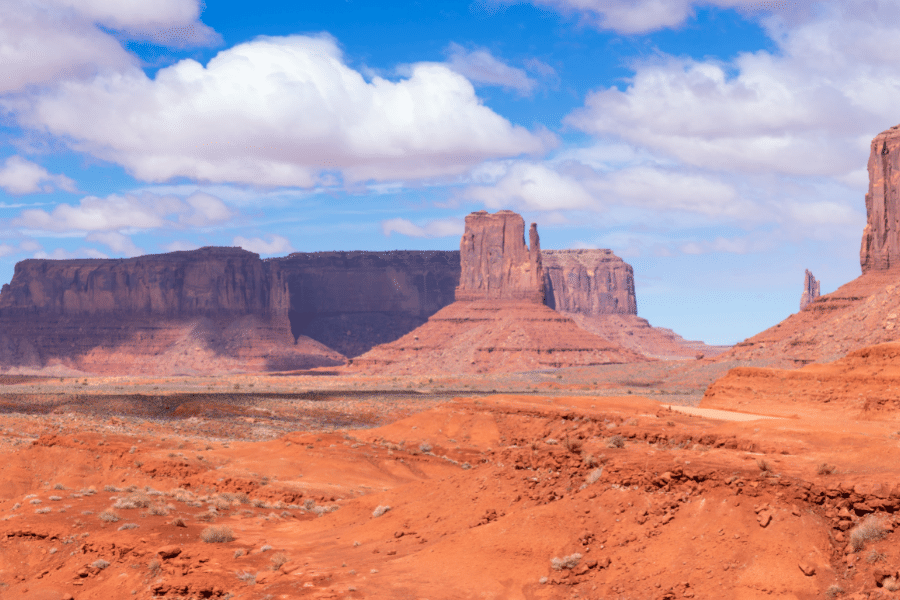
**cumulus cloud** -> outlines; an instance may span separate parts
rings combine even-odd
[[[199,0],[166,0],[158,2],[112,2],[103,0],[11,0],[0,3],[0,93],[19,90],[32,85],[51,84],[63,79],[92,77],[98,73],[138,66],[139,60],[124,49],[119,41],[106,30],[111,29],[127,32],[128,37],[153,39],[158,44],[177,46],[215,43],[218,38],[214,32],[198,21],[200,6]]]
[[[269,236],[269,240],[258,238],[248,238],[241,236],[236,236],[233,241],[233,245],[258,254],[263,255],[286,254],[294,252],[294,248],[288,239],[282,236],[273,234]]]
[[[59,204],[50,212],[40,209],[30,209],[22,211],[19,216],[10,221],[13,226],[48,232],[111,232],[115,231],[165,228],[178,228],[185,225],[198,226],[214,225],[231,218],[232,213],[218,198],[202,192],[197,192],[183,200],[175,195],[159,195],[146,192],[138,194],[113,194],[104,198],[89,196],[82,199],[77,205]]]
[[[131,238],[119,232],[111,231],[113,232],[98,232],[92,233],[86,236],[86,241],[97,242],[109,247],[115,255],[129,257],[138,256],[145,253],[143,249],[136,246],[131,239]]]
[[[401,217],[382,221],[381,225],[383,234],[388,237],[395,232],[405,236],[423,238],[456,237],[462,235],[465,227],[464,220],[454,218],[433,220],[422,225],[418,225],[407,219]]]
[[[537,81],[529,77],[525,71],[511,66],[497,59],[486,49],[469,50],[458,44],[452,42],[448,49],[448,66],[454,71],[462,75],[471,81],[478,84],[498,86],[518,91],[521,95],[530,95],[537,86]],[[537,70],[546,72],[549,68],[548,76],[553,72],[552,68],[535,59],[530,65]]]
[[[777,14],[792,21],[800,20],[812,12],[812,5],[819,3],[814,0],[794,0],[754,2],[746,0],[530,0],[534,5],[555,10],[565,15],[575,15],[586,25],[623,34],[643,34],[666,28],[677,28],[695,15],[695,8],[709,7],[734,8],[748,14]],[[486,5],[513,4],[519,0],[487,0]]]
[[[41,250],[34,253],[34,258],[42,259],[65,260],[83,258],[100,258],[104,259],[109,258],[109,256],[93,248],[83,247],[72,251],[61,248],[54,249],[51,253]]]
[[[154,80],[135,67],[113,75],[100,75],[90,81],[69,81],[26,102],[6,102],[23,124],[63,137],[75,149],[123,165],[135,178],[156,183],[180,176],[208,182],[236,182],[264,186],[314,186],[324,173],[341,172],[346,182],[432,177],[460,173],[485,159],[543,152],[556,142],[550,133],[534,133],[512,124],[482,104],[468,80],[441,63],[413,64],[409,77],[395,82],[374,76],[368,83],[359,72],[347,67],[333,38],[301,36],[261,38],[220,52],[205,67],[190,58],[158,71]]]
[[[823,4],[816,16],[791,27],[778,15],[762,21],[779,50],[740,54],[732,63],[664,57],[637,65],[635,74],[626,89],[602,88],[588,94],[584,107],[567,116],[566,123],[596,136],[617,138],[693,166],[737,172],[774,172],[788,175],[840,177],[850,180],[865,162],[871,137],[897,122],[896,107],[900,102],[900,67],[891,57],[900,51],[900,4],[853,1]]]
[[[513,206],[521,210],[536,210],[541,211],[590,208],[599,209],[601,206],[597,199],[580,179],[557,171],[548,164],[532,162],[518,162],[486,165],[475,173],[474,179],[489,179],[494,176],[496,180],[488,185],[473,185],[462,192],[462,196],[467,199],[481,202],[491,209],[501,209]]]
[[[44,168],[19,156],[8,157],[0,169],[0,188],[9,193],[18,195],[39,192],[50,192],[57,188],[74,193],[77,189],[74,181],[63,175],[52,175]]]

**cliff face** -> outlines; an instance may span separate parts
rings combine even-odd
[[[289,301],[288,314],[294,336],[308,336],[348,356],[357,356],[377,345],[394,340],[424,323],[431,315],[452,302],[460,271],[459,252],[396,251],[392,252],[337,252],[299,253],[267,261],[286,290]]]
[[[801,296],[800,305],[800,310],[802,310],[813,301],[820,296],[820,284],[819,280],[815,279],[813,275],[809,270],[805,270],[804,290]]]
[[[524,219],[519,215],[509,210],[501,210],[494,214],[481,211],[468,215],[465,220],[465,230],[460,243],[461,272],[455,300],[465,301],[478,300],[523,300],[540,303],[544,303],[544,280],[541,261],[541,254],[536,224],[532,224],[529,233],[531,247],[526,245],[524,239]]]
[[[590,315],[621,314],[637,315],[633,268],[610,250],[544,250],[542,254],[544,277],[548,307],[559,311]]]
[[[900,124],[876,136],[871,143],[870,156],[868,162],[869,188],[865,198],[867,221],[862,238],[860,254],[860,261],[863,274],[871,270],[885,270],[900,263]]]
[[[196,251],[151,255],[128,259],[41,260],[26,260],[17,264],[12,282],[3,286],[0,296],[0,318],[23,314],[55,315],[67,317],[116,314],[177,318],[207,316],[250,315],[271,316],[275,307],[284,304],[283,291],[272,287],[268,269],[256,254],[237,248],[203,248]]]

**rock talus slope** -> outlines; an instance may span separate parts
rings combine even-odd
[[[536,225],[532,224],[530,231],[531,248],[524,243],[524,219],[511,211],[501,211],[493,215],[481,211],[466,217],[466,230],[461,240],[461,276],[456,302],[440,310],[424,325],[393,342],[379,346],[352,361],[351,368],[358,371],[375,371],[379,373],[436,372],[477,373],[640,361],[645,359],[640,355],[581,329],[569,318],[543,305],[545,284]]]

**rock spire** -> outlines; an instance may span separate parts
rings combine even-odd
[[[865,198],[867,221],[862,237],[860,256],[861,269],[863,273],[873,270],[885,270],[900,263],[900,124],[878,135],[872,140],[868,164],[869,188]]]
[[[520,215],[508,210],[501,210],[494,214],[481,211],[469,214],[465,220],[465,230],[460,243],[461,272],[459,285],[456,289],[456,301],[493,300],[521,300],[544,303],[544,281],[539,238],[536,224],[532,223],[529,231],[530,247],[524,241],[524,220]]]
[[[820,296],[820,281],[814,278],[813,274],[807,269],[805,273],[804,290],[801,296],[800,305],[800,310],[802,310],[813,301]]]

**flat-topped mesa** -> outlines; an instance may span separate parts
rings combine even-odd
[[[468,215],[465,220],[465,230],[460,243],[461,274],[455,297],[457,301],[494,300],[511,300],[543,303],[545,290],[539,239],[536,224],[532,224],[529,232],[530,248],[524,242],[524,220],[520,215],[508,210],[501,210],[494,214],[481,211]]]
[[[815,279],[812,273],[807,269],[805,273],[804,290],[801,296],[800,305],[800,310],[802,310],[813,301],[820,296],[820,284],[819,280]]]
[[[868,164],[869,188],[865,198],[867,221],[862,238],[860,254],[860,261],[863,274],[871,270],[885,270],[900,264],[900,124],[877,135],[872,141]]]
[[[542,260],[547,302],[548,306],[558,311],[588,315],[627,314],[636,316],[637,310],[633,271],[632,267],[608,249],[577,249],[573,250],[542,250]]]

